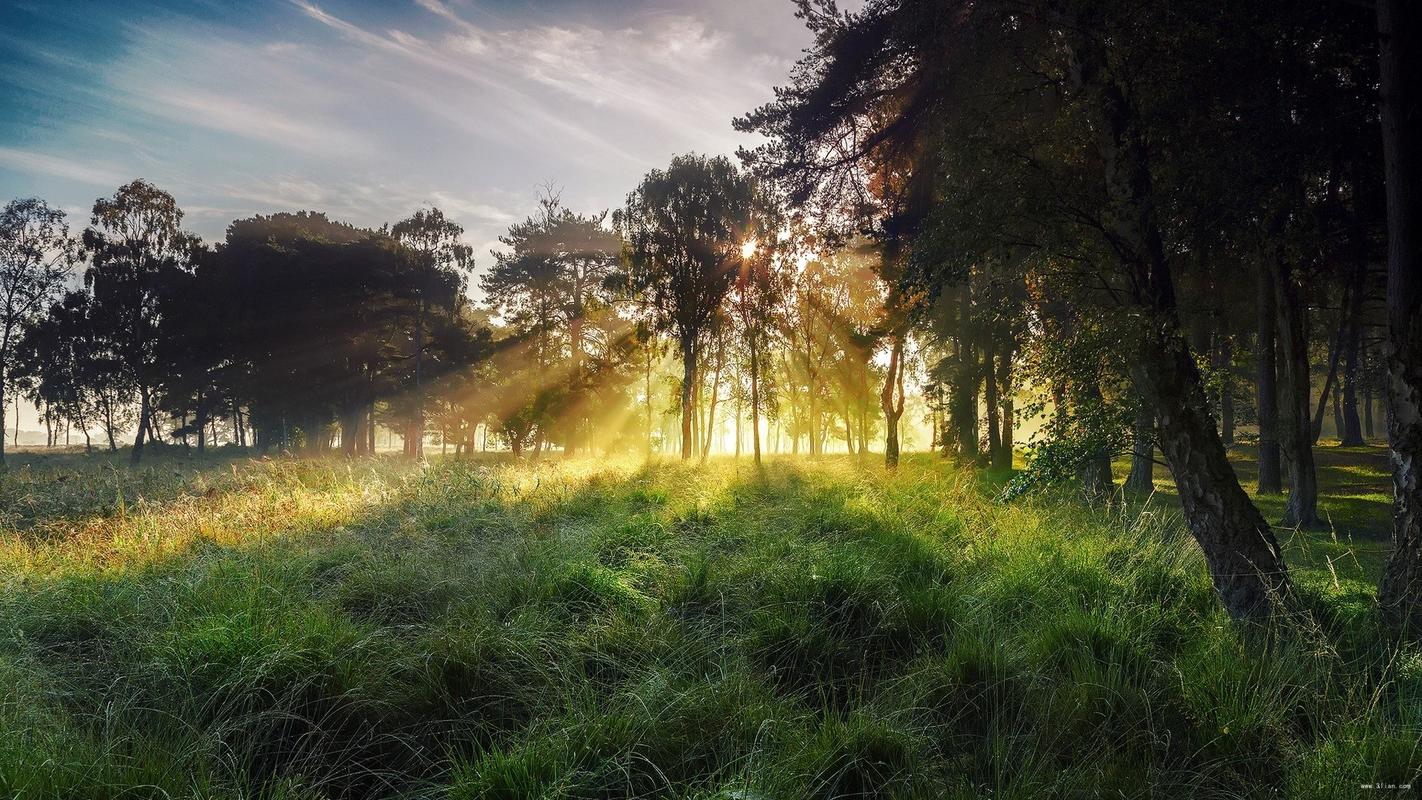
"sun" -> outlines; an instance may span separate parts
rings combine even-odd
[[[745,241],[741,247],[741,254],[742,258],[747,259],[754,255],[758,246],[756,239],[752,238]]]

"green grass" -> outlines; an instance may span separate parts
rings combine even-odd
[[[1216,605],[1201,559],[1168,504],[1096,512],[1053,499],[996,504],[991,482],[927,456],[911,456],[895,475],[848,458],[771,462],[762,474],[745,464],[444,462],[422,469],[395,461],[258,461],[165,457],[136,472],[77,457],[29,458],[0,477],[0,796],[26,798],[436,798],[1255,797],[1357,797],[1361,783],[1416,783],[1422,763],[1422,652],[1387,646],[1373,607],[1371,578],[1387,517],[1372,455],[1337,453],[1323,474],[1336,530],[1291,534],[1290,559],[1319,625],[1270,648],[1240,640]]]

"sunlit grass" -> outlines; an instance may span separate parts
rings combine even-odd
[[[911,456],[891,475],[872,459],[770,460],[763,470],[724,458],[704,466],[612,460],[322,461],[168,458],[137,474],[71,458],[0,475],[4,498],[31,498],[4,519],[0,564],[0,795],[8,797],[817,797],[1264,796],[1353,797],[1360,782],[1416,780],[1422,719],[1422,657],[1384,646],[1362,548],[1339,529],[1286,536],[1302,595],[1321,625],[1269,651],[1240,640],[1217,607],[1199,555],[1168,503],[1093,511],[1055,497],[997,504],[993,482],[928,456]]]

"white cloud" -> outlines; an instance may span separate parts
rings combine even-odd
[[[119,170],[103,165],[82,162],[73,158],[53,155],[16,148],[0,146],[0,166],[31,175],[49,176],[99,186],[117,186],[128,179]]]

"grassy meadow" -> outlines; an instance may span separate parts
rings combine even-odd
[[[392,459],[308,461],[164,456],[134,472],[98,457],[17,455],[0,484],[0,796],[29,798],[708,798],[1358,797],[1365,783],[1415,784],[1422,764],[1422,652],[1386,646],[1371,601],[1386,542],[1388,506],[1384,452],[1319,448],[1329,530],[1282,533],[1301,592],[1319,625],[1273,645],[1241,640],[1218,607],[1194,544],[1183,533],[1162,473],[1157,496],[1142,506],[1090,510],[1058,497],[998,504],[994,479],[917,454],[890,476],[875,459],[771,460],[760,473],[746,462],[437,461],[423,468]]]

